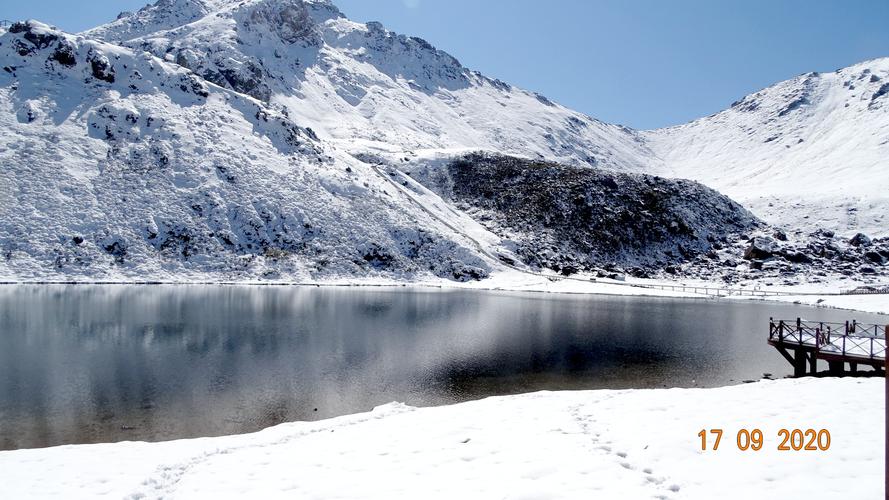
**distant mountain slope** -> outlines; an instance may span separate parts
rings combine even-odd
[[[209,81],[253,96],[287,113],[300,123],[309,123],[321,138],[334,141],[346,150],[402,153],[426,149],[482,149],[570,163],[637,171],[647,167],[651,154],[637,133],[626,128],[607,124],[553,103],[544,97],[486,77],[462,66],[457,59],[418,38],[395,34],[378,23],[357,23],[349,20],[327,0],[249,0],[245,1],[165,0],[84,34],[149,52],[191,69]]]
[[[680,126],[645,133],[648,143],[661,160],[665,174],[695,179],[732,197],[766,220],[793,229],[810,230],[824,228],[850,235],[860,231],[879,236],[889,236],[889,57],[866,62],[826,74],[811,73],[775,85],[741,99],[726,111]]]

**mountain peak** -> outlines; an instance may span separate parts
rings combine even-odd
[[[83,35],[115,42],[124,42],[179,28],[209,17],[216,17],[222,19],[242,19],[253,15],[253,20],[266,20],[273,30],[280,33],[285,39],[290,40],[299,35],[303,28],[298,26],[294,29],[293,24],[304,25],[310,20],[315,23],[343,17],[342,13],[328,0],[159,0],[153,4],[147,5],[136,12],[122,12],[113,22],[85,31]]]
[[[216,0],[166,0],[87,33],[153,55],[187,68],[209,82],[253,97],[304,122],[311,122],[321,138],[337,141],[343,148],[358,153],[387,151],[396,155],[409,151],[470,148],[591,166],[628,170],[641,170],[646,148],[632,130],[605,124],[560,106],[538,94],[522,90],[466,69],[457,59],[423,39],[392,32],[378,22],[360,23],[349,20],[328,0],[251,0],[240,2]]]

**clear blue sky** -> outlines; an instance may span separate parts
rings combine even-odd
[[[680,123],[721,110],[740,97],[781,80],[809,71],[829,71],[871,58],[889,56],[889,0],[675,0],[333,0],[348,16],[357,21],[379,20],[396,32],[419,36],[457,57],[464,65],[513,84],[539,92],[563,104],[603,120],[643,129]],[[91,0],[79,3],[68,0],[42,0],[34,3],[5,0],[0,9],[0,19],[36,18],[70,31],[78,31],[114,18],[119,11],[139,9],[145,0]]]

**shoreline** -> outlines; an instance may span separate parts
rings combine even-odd
[[[722,296],[649,288],[649,285],[669,287],[675,286],[697,287],[682,282],[637,282],[586,281],[580,278],[566,279],[562,277],[516,280],[517,276],[511,273],[503,273],[482,281],[461,283],[445,281],[418,281],[404,282],[392,280],[296,281],[235,281],[191,280],[187,281],[147,280],[0,280],[0,286],[184,286],[256,287],[261,288],[365,288],[369,289],[434,290],[509,292],[566,295],[590,295],[709,300],[752,300],[867,313],[889,316],[889,295],[845,295],[834,293],[819,294],[818,292],[787,289],[771,290],[787,295],[751,296]],[[697,288],[713,288],[715,284],[699,283]]]

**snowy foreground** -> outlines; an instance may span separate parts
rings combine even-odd
[[[217,498],[223,497],[356,498],[776,498],[883,498],[883,381],[879,379],[804,379],[768,382],[715,389],[692,389],[543,393],[489,399],[447,407],[416,409],[393,403],[365,414],[312,423],[286,424],[251,435],[150,444],[136,443],[65,447],[0,453],[0,497]],[[829,451],[777,451],[779,428],[828,429],[833,437]],[[737,430],[761,428],[766,440],[762,451],[739,451],[735,442]],[[719,451],[702,452],[698,431],[715,428],[726,430]]]

